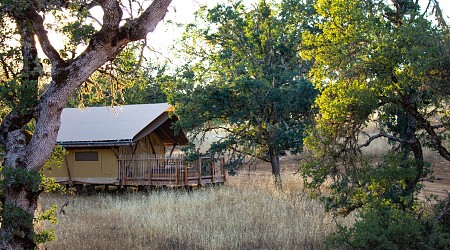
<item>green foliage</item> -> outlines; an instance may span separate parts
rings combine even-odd
[[[356,208],[364,207],[379,202],[387,202],[396,204],[404,208],[418,203],[414,198],[414,194],[419,192],[422,187],[421,185],[414,185],[415,189],[410,192],[408,184],[414,182],[417,175],[417,163],[412,159],[405,160],[402,155],[395,154],[391,153],[386,155],[377,163],[373,163],[368,160],[361,160],[362,165],[352,171],[346,175],[339,178],[335,178],[331,184],[329,184],[330,192],[326,195],[321,196],[327,210],[336,212],[340,214],[346,215]],[[320,165],[320,161],[311,160],[302,165],[302,171],[306,188],[319,189],[329,178],[328,173],[333,171],[331,165],[327,168]]]
[[[39,190],[39,186],[42,179],[38,172],[27,170],[28,169],[19,168],[3,167],[1,170],[2,177],[1,184],[2,190],[6,186],[10,186],[10,187],[19,189],[24,188],[22,189],[28,190],[36,194]]]
[[[2,211],[2,223],[13,226],[14,230],[12,233],[12,239],[2,239],[3,242],[9,240],[13,241],[16,239],[20,239],[26,242],[25,244],[33,244],[34,235],[33,226],[33,214],[19,207],[15,204],[8,202],[3,202],[1,207]],[[1,190],[4,190],[4,187],[2,185]]]
[[[97,30],[95,21],[87,8],[85,8],[86,4],[79,1],[72,1],[67,4],[67,8],[64,12],[58,9],[52,9],[52,15],[56,22],[63,24],[59,26],[49,24],[47,28],[53,30],[61,35],[65,38],[61,41],[64,46],[59,52],[64,59],[71,59],[75,58],[77,49],[82,46],[86,46]]]
[[[3,177],[0,182],[0,195],[3,196],[6,185],[7,186],[13,189],[19,190],[23,189],[29,192],[29,194],[44,192],[62,192],[65,190],[63,186],[59,185],[54,178],[49,178],[39,173],[21,168],[0,167],[0,172]],[[3,223],[11,223],[22,230],[15,233],[22,234],[31,234],[27,236],[30,240],[33,239],[35,243],[43,243],[55,239],[54,230],[51,229],[42,231],[38,233],[28,232],[26,228],[35,222],[37,223],[44,220],[48,220],[52,223],[57,223],[56,215],[57,205],[52,205],[49,209],[37,214],[36,218],[35,216],[11,203],[0,203],[1,207],[4,211],[1,218]],[[50,158],[46,163],[44,168],[61,167],[63,162],[63,157],[68,153],[60,146],[56,146]],[[27,199],[33,199],[30,195]]]
[[[57,208],[57,205],[53,204],[50,208],[41,213],[37,213],[39,214],[35,217],[35,221],[38,222],[45,220],[47,220],[54,224],[58,223],[57,222],[56,215]]]
[[[20,46],[17,46],[17,33],[26,37],[32,36],[28,29],[15,25],[11,25],[15,20],[9,16],[3,16],[2,10],[0,5],[0,14],[2,14],[2,18],[0,22],[0,52],[0,96],[2,97],[0,103],[0,118],[2,118],[13,109],[22,114],[28,113],[37,100],[38,90],[38,77],[44,75],[43,66],[39,60],[32,56],[29,58],[24,59],[22,53]],[[27,72],[23,74],[20,72],[26,68]],[[31,51],[31,56],[38,51]],[[31,25],[29,24],[21,24],[24,26]]]
[[[187,62],[183,67],[178,68],[174,76],[166,78],[167,86],[165,90],[170,103],[174,104],[176,112],[181,118],[183,128],[187,130],[195,141],[202,142],[206,134],[218,136],[211,146],[208,153],[220,153],[228,150],[230,157],[229,166],[233,168],[244,163],[244,155],[269,161],[287,152],[297,153],[302,150],[304,127],[310,122],[311,114],[310,107],[315,97],[316,93],[311,83],[305,79],[305,73],[309,71],[310,62],[301,59],[298,53],[301,41],[300,33],[305,29],[309,28],[307,20],[311,9],[301,2],[284,1],[279,5],[262,1],[251,8],[246,8],[242,2],[236,1],[228,4],[220,4],[208,10],[200,10],[197,14],[197,21],[187,26],[181,43],[183,56]]]
[[[42,212],[41,213],[40,211],[34,219],[34,223],[38,223],[45,220],[49,221],[53,224],[57,224],[58,223],[56,215],[57,207],[57,205],[53,204],[50,208]],[[39,232],[35,232],[34,237],[34,242],[38,244],[43,244],[50,241],[55,240],[56,238],[55,230],[53,229],[46,229]]]
[[[331,195],[326,199],[333,209],[342,209],[346,213],[353,209],[380,199],[388,199],[404,208],[413,205],[414,194],[420,187],[418,180],[430,172],[429,166],[424,162],[422,149],[426,145],[435,149],[448,159],[447,150],[442,142],[449,128],[447,121],[448,117],[449,97],[447,76],[450,59],[448,51],[450,47],[448,30],[432,24],[413,1],[402,1],[395,5],[376,0],[364,1],[353,0],[347,1],[319,1],[314,4],[319,17],[316,24],[317,32],[306,30],[303,34],[304,48],[301,52],[303,58],[315,60],[310,75],[320,93],[315,102],[319,115],[315,117],[316,125],[308,129],[305,144],[310,154],[310,161],[303,165],[301,171],[305,179],[307,186],[316,188],[331,179]],[[361,149],[369,145],[375,140],[383,137],[388,139],[391,153],[378,164],[376,159],[369,161],[362,153]],[[365,129],[370,124],[376,125],[374,132],[367,133]],[[421,36],[427,39],[416,39]]]
[[[58,145],[53,148],[53,149],[52,153],[50,157],[44,165],[41,171],[42,173],[42,170],[47,170],[52,171],[53,168],[60,168],[63,166],[65,157],[68,153],[62,146]],[[50,177],[47,177],[41,173],[40,172],[41,180],[40,185],[39,185],[41,190],[45,192],[59,192],[64,193],[65,189],[64,186],[59,185],[54,178]]]
[[[67,154],[67,152],[62,146],[58,145],[54,147],[52,153],[50,157],[46,162],[43,168],[42,169],[52,170],[52,167],[60,167],[63,165],[64,159],[64,158]]]
[[[359,215],[359,219],[350,227],[339,226],[337,232],[330,235],[327,242],[332,246],[348,249],[446,249],[450,248],[450,231],[448,227],[438,223],[425,214],[421,214],[411,210],[404,210],[393,204],[378,202],[372,207],[363,210]]]
[[[4,213],[2,218],[2,222],[5,223],[11,223],[19,226],[16,228],[21,228],[26,225],[31,225],[33,220],[33,215],[26,211],[18,207],[13,204],[8,203],[4,203],[6,204],[3,204],[2,209],[9,211],[8,213]]]
[[[63,193],[65,192],[65,187],[56,182],[56,180],[55,179],[51,177],[47,177],[41,174],[42,182],[41,180],[40,187],[42,191],[52,193],[58,192]]]
[[[82,20],[78,20],[76,21],[67,23],[61,28],[62,33],[67,33],[69,38],[72,43],[78,44],[82,42],[86,43],[87,38],[92,37],[95,31],[95,28],[90,25],[84,24]]]
[[[56,239],[55,232],[52,228],[51,230],[47,230],[39,233],[36,233],[34,236],[34,241],[38,244],[43,244],[47,242],[52,241]]]
[[[164,82],[165,66],[154,65],[150,63],[146,65],[142,65],[145,61],[141,53],[144,48],[137,44],[131,44],[126,47],[113,61],[97,70],[90,78],[89,80],[80,87],[70,100],[68,105],[72,107],[97,106],[102,105],[106,106],[111,105],[153,103],[159,103],[166,102],[165,94],[161,91],[161,86]]]
[[[435,205],[433,213],[437,215],[436,218],[437,222],[439,222],[443,227],[448,229],[450,232],[450,192],[447,191],[446,197]]]
[[[449,249],[449,231],[444,222],[434,220],[437,214],[423,209],[423,204],[415,197],[422,187],[419,182],[420,178],[431,173],[431,165],[425,163],[422,150],[425,145],[435,149],[448,160],[447,150],[443,142],[449,129],[448,122],[449,93],[448,88],[449,42],[449,36],[447,27],[434,25],[420,10],[420,6],[413,1],[398,1],[394,4],[379,0],[361,1],[356,0],[340,1],[317,0],[314,5],[319,17],[316,24],[317,30],[303,32],[304,48],[301,52],[303,58],[314,60],[310,75],[320,93],[315,102],[319,115],[315,117],[316,125],[308,129],[305,144],[308,151],[307,160],[300,168],[306,187],[315,189],[328,188],[327,193],[320,196],[327,209],[346,215],[355,210],[360,219],[351,227],[340,226],[339,231],[330,237],[331,246],[350,249]],[[379,138],[388,138],[387,155],[368,158],[361,150]]]

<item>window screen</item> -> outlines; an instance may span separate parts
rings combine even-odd
[[[86,152],[75,152],[75,161],[98,161],[98,152],[96,151],[90,151]]]

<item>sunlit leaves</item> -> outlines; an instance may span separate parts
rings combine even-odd
[[[381,180],[365,179],[376,173],[362,171],[365,164],[360,149],[367,138],[368,145],[372,140],[367,133],[364,137],[365,129],[370,122],[376,129],[375,134],[388,137],[393,151],[403,156],[397,163],[403,166],[414,154],[416,177],[411,177],[404,168],[399,178],[394,181],[405,198],[414,192],[415,182],[426,173],[423,161],[422,144],[430,145],[427,135],[428,131],[421,130],[428,123],[443,126],[437,135],[444,139],[446,127],[442,122],[449,99],[448,83],[449,47],[447,30],[434,25],[428,18],[419,12],[419,6],[412,1],[396,1],[395,5],[387,1],[360,1],[356,0],[340,1],[319,0],[314,3],[319,16],[317,25],[319,32],[306,30],[303,34],[304,50],[300,52],[303,58],[314,60],[314,66],[309,74],[320,93],[315,103],[318,110],[315,127],[309,130],[305,143],[316,159],[306,165],[302,170],[305,177],[311,177],[310,184],[319,185],[332,176],[336,182],[336,196],[346,199],[354,195],[356,200],[361,196],[354,192],[359,184],[373,183],[370,189],[364,186],[363,193],[371,192],[375,196],[380,194],[377,185],[382,189],[388,185]],[[388,175],[396,166],[389,164],[386,168],[380,167],[378,175]],[[336,206],[353,206],[350,201],[347,205],[344,201]],[[439,144],[436,138],[433,148]],[[412,142],[416,143],[413,150]]]

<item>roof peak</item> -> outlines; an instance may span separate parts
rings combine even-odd
[[[61,115],[61,126],[58,135],[57,142],[79,142],[102,141],[132,140],[137,134],[163,114],[173,110],[172,106],[166,103],[158,103],[154,104],[137,104],[117,106],[113,106],[87,107],[83,109],[75,108],[65,108]],[[168,119],[167,113],[163,119]]]

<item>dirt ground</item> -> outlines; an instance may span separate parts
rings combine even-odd
[[[429,194],[446,195],[446,193],[450,192],[450,162],[447,161],[441,158],[438,160],[432,161],[434,171],[434,175],[435,179],[433,180],[424,180],[423,184],[424,184],[425,188],[424,190],[424,194],[429,195]]]
[[[422,182],[424,186],[421,196],[433,194],[440,196],[442,195],[445,196],[447,192],[450,192],[450,163],[438,155],[430,153],[426,155],[427,160],[433,164],[433,172],[434,179],[428,178],[424,178]],[[270,163],[264,162],[259,162],[254,166],[252,166],[249,170],[241,170],[240,176],[250,177],[268,176],[271,172],[271,168]],[[288,175],[293,173],[297,171],[299,167],[301,156],[286,156],[280,158],[280,163],[281,167],[282,175]]]

